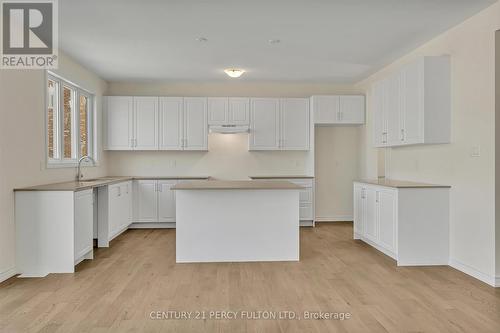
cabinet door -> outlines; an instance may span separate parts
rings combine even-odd
[[[74,256],[75,260],[80,259],[85,254],[92,250],[93,246],[93,190],[86,190],[84,191],[75,192],[74,201],[75,199],[74,240]]]
[[[174,180],[162,180],[158,182],[158,218],[159,222],[175,222],[175,210],[176,206],[175,197],[175,192],[171,188],[178,182]]]
[[[279,99],[271,98],[256,98],[251,99],[250,122],[249,147],[250,150],[280,150],[280,114]]]
[[[159,101],[160,105],[159,119],[160,121],[159,150],[183,150],[183,138],[184,134],[183,131],[184,127],[183,116],[183,97],[161,97]]]
[[[282,150],[309,150],[309,130],[310,124],[309,107],[309,103],[308,99],[300,98],[288,98],[281,100],[281,138],[280,145]]]
[[[184,98],[184,150],[208,150],[208,133],[207,102],[207,98],[197,97],[190,98]]]
[[[132,196],[133,191],[132,186],[132,182],[126,182],[121,185],[122,202],[121,200],[123,219],[122,217],[121,223],[122,221],[122,229],[128,227],[132,222],[133,203]]]
[[[106,114],[106,131],[105,135],[106,139],[106,143],[105,150],[132,150],[133,130],[133,97],[115,96],[109,96],[104,99]]]
[[[365,191],[365,203],[364,230],[364,236],[370,240],[374,242],[378,242],[378,234],[377,203],[377,193],[375,189],[366,186]]]
[[[365,96],[340,96],[339,123],[344,124],[365,124]]]
[[[381,190],[377,192],[378,196],[378,201],[379,239],[379,244],[388,250],[396,253],[396,224],[397,218],[396,207],[396,200],[397,196],[395,190]]]
[[[334,124],[339,122],[339,114],[340,100],[339,96],[312,96],[313,101],[314,123],[317,124]]]
[[[137,222],[158,222],[158,213],[157,209],[158,205],[157,186],[157,180],[137,180]]]
[[[134,97],[134,150],[158,150],[158,97]]]
[[[401,101],[401,116],[402,114],[401,141],[405,144],[415,144],[424,142],[423,123],[424,118],[423,91],[423,79],[424,65],[423,61],[417,61],[406,66],[402,71],[400,79]]]
[[[228,123],[235,125],[249,125],[249,107],[250,109],[249,102],[249,98],[229,98],[228,103]]]
[[[371,97],[372,101],[373,111],[373,141],[375,147],[383,147],[387,146],[387,121],[385,106],[385,99],[386,81],[379,81],[373,85]]]
[[[123,205],[121,188],[120,184],[114,184],[108,186],[108,217],[109,239],[113,238],[119,232],[120,228],[123,223]]]
[[[363,222],[365,195],[365,189],[358,184],[354,184],[354,198],[353,202],[354,208],[354,225],[353,227],[355,236],[363,236],[363,228],[364,220]]]
[[[387,88],[385,92],[385,104],[387,115],[387,142],[389,146],[398,145],[402,145],[401,134],[401,121],[400,112],[401,108],[400,101],[400,75],[392,75],[387,81]]]
[[[208,125],[222,125],[227,124],[229,120],[228,115],[228,98],[224,97],[217,97],[213,98],[208,98]]]

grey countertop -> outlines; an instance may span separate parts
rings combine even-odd
[[[41,185],[14,189],[14,191],[79,191],[112,184],[130,180],[146,180],[150,179],[165,180],[207,180],[211,178],[208,176],[157,176],[159,177],[151,176],[141,176],[137,177],[127,176],[117,176],[115,177],[103,177],[89,180],[75,181],[64,182]]]
[[[313,179],[314,177],[315,176],[297,175],[281,175],[277,176],[267,175],[262,175],[260,176],[249,176],[249,178],[254,179]]]
[[[173,190],[264,190],[293,190],[302,189],[302,187],[287,181],[264,181],[242,180],[237,180],[233,181],[227,180],[206,180],[208,181],[184,182],[180,183],[172,187]]]
[[[388,179],[382,178],[384,179],[372,180],[356,180],[355,182],[368,184],[381,186],[395,188],[449,188],[452,186],[444,185],[440,185],[424,183],[396,180]]]

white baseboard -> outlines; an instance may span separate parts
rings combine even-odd
[[[318,222],[352,222],[353,220],[353,216],[351,215],[339,215],[341,216],[325,217],[316,217],[315,221]]]
[[[16,269],[17,268],[13,267],[9,269],[2,272],[0,272],[0,282],[2,282],[8,279],[17,274]]]
[[[152,222],[150,223],[132,223],[129,227],[129,229],[164,229],[175,228],[177,223],[173,222],[166,222],[162,223]]]
[[[500,277],[491,276],[472,267],[455,259],[450,259],[449,266],[450,266],[458,270],[479,280],[491,286],[496,287],[500,287]]]

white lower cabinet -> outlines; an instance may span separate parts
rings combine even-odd
[[[449,189],[444,187],[413,187],[397,188],[354,182],[354,239],[360,239],[396,260],[399,266],[424,265],[447,265],[449,253],[448,245],[449,213]]]
[[[126,181],[98,188],[98,247],[108,247],[110,241],[127,229],[132,222],[132,214],[133,194],[132,181]]]
[[[74,261],[75,265],[85,259],[92,258],[93,248],[93,213],[94,215],[93,206],[93,189],[89,190],[75,192],[74,199]]]
[[[170,189],[179,181],[175,180],[137,180],[135,187],[136,196],[135,205],[136,212],[134,218],[134,223],[146,223],[169,222],[175,222],[175,191]]]

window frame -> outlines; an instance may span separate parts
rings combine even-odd
[[[81,156],[80,112],[80,96],[85,96],[87,99],[87,147],[88,155],[92,157],[95,161],[95,166],[98,166],[97,141],[97,135],[96,98],[94,93],[50,71],[46,71],[44,83],[45,99],[45,106],[44,110],[45,120],[45,148],[46,164],[47,168],[76,167]],[[71,158],[64,158],[64,87],[70,88],[74,94],[72,97],[72,107],[71,112],[72,122],[71,127],[72,133],[71,137],[72,143],[72,154]],[[53,107],[57,104],[57,110],[53,109],[57,116],[57,124],[53,124],[57,129],[57,134],[55,130],[53,140],[56,145],[54,148],[54,155],[58,158],[53,158],[49,157],[49,150],[48,109],[49,105],[48,80],[55,81],[57,91],[55,94],[57,100]]]

